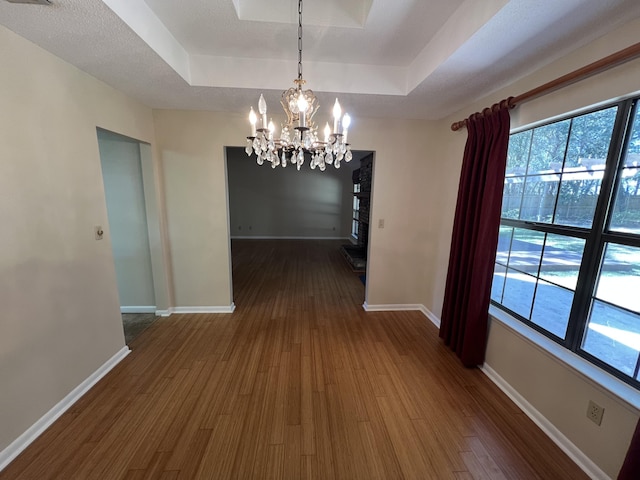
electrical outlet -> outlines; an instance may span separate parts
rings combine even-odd
[[[98,240],[102,240],[104,235],[104,232],[102,227],[100,226],[96,226],[94,227],[95,239]]]
[[[378,224],[378,228],[383,229],[385,224],[385,223],[384,219],[380,218],[382,219],[379,219]]]
[[[590,400],[588,404],[586,415],[588,419],[589,419],[597,425],[600,426],[603,418],[604,408],[598,405],[594,402]]]

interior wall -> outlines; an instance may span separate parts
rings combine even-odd
[[[0,426],[0,453],[75,388],[125,347],[109,231],[101,241],[95,241],[94,226],[108,224],[96,131],[97,126],[151,143],[155,141],[152,113],[149,109],[48,53],[0,25],[0,106],[0,215],[0,303],[4,307],[0,319]]]
[[[270,162],[258,167],[254,156],[248,157],[243,148],[227,148],[227,164],[229,188],[229,202],[231,233],[232,237],[315,238],[348,238],[351,232],[352,206],[353,192],[352,172],[358,165],[359,161],[342,162],[339,170],[330,165],[323,173],[319,169],[311,170],[307,161],[299,172],[294,166],[272,168]]]
[[[537,347],[502,323],[493,318],[488,341],[487,364],[611,478],[616,478],[640,412]],[[452,132],[449,125],[508,96],[517,95],[624,48],[636,42],[640,23],[635,21],[598,40],[484,99],[469,105],[438,124],[440,142],[432,152],[432,163],[437,163],[438,181],[435,192],[439,200],[437,209],[430,217],[429,233],[430,239],[425,245],[429,253],[428,270],[422,295],[423,303],[437,315],[441,314],[459,176],[466,137],[466,130]],[[528,125],[601,103],[626,96],[640,90],[640,60],[636,60],[519,106],[511,112],[512,128]],[[585,412],[590,398],[606,408],[602,427],[597,427],[586,418]]]
[[[140,149],[140,143],[129,138],[99,129],[97,132],[108,217],[118,290],[121,307],[138,307],[133,309],[124,309],[129,313],[141,313],[150,309],[156,311],[150,247],[148,231]]]
[[[211,306],[229,306],[232,302],[229,268],[230,263],[225,164],[225,146],[244,145],[247,126],[246,116],[241,114],[191,111],[154,110],[156,130],[165,179],[168,229],[172,253],[172,263],[176,302],[178,307]],[[376,151],[374,174],[367,286],[367,303],[372,304],[418,304],[428,258],[424,246],[430,195],[438,180],[425,161],[425,144],[436,144],[437,138],[432,133],[431,123],[426,121],[369,119],[355,118],[349,135],[353,149]],[[385,219],[384,228],[378,228],[378,219]]]

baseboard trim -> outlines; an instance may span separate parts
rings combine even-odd
[[[234,302],[230,306],[204,306],[182,307],[173,307],[171,310],[172,313],[179,314],[206,313],[211,313],[224,314],[233,313],[236,307]]]
[[[433,325],[440,329],[441,323],[441,322],[440,318],[423,305],[421,305],[421,307],[420,311],[430,320]]]
[[[156,310],[155,313],[156,316],[167,317],[171,316],[172,312],[173,314],[173,309],[169,308],[171,309],[161,310]]]
[[[370,305],[365,301],[363,304],[363,309],[368,312],[396,311],[420,311],[422,306],[418,304],[384,304]]]
[[[156,307],[154,306],[122,306],[120,307],[121,313],[155,313],[156,311]]]
[[[74,404],[91,388],[123,359],[130,353],[130,349],[125,346],[100,367],[66,396],[15,440],[10,445],[0,452],[0,471],[7,467],[16,457],[34,441],[52,424]]]
[[[363,305],[363,309],[368,312],[398,311],[420,311],[424,315],[438,328],[440,328],[440,319],[422,304],[386,304],[370,305],[365,301]]]
[[[349,241],[349,237],[316,237],[294,236],[231,236],[230,239],[259,240],[340,240]]]
[[[611,478],[604,472],[559,430],[545,417],[537,410],[489,365],[485,363],[480,369],[483,373],[519,407],[543,432],[593,480],[611,480]]]

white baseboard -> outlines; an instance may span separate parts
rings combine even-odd
[[[480,370],[509,397],[538,427],[593,480],[611,480],[611,478],[604,472],[574,444],[544,416],[538,411],[521,395],[493,369],[486,362]]]
[[[425,315],[437,328],[440,328],[440,319],[422,304],[388,304],[370,305],[365,301],[363,305],[363,309],[368,312],[397,311],[419,311]]]
[[[155,313],[156,311],[156,307],[154,306],[122,306],[120,307],[121,313]]]
[[[418,304],[386,304],[370,305],[365,301],[363,305],[363,309],[368,312],[394,311],[420,311],[422,306]]]
[[[440,318],[428,309],[423,305],[421,305],[421,309],[419,310],[440,330],[441,322]]]
[[[0,472],[39,436],[77,401],[92,387],[124,358],[130,353],[130,349],[125,346],[100,367],[66,396],[0,453]]]
[[[349,241],[349,237],[316,237],[294,236],[231,236],[230,239],[261,240],[340,240]]]
[[[222,314],[233,313],[235,310],[235,303],[230,304],[232,305],[226,306],[205,306],[183,307],[173,307],[171,310],[172,313],[180,314],[195,313],[215,313]]]

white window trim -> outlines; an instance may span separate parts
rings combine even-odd
[[[590,362],[538,332],[494,305],[490,305],[489,312],[492,321],[497,321],[508,328],[547,355],[576,372],[589,383],[607,394],[615,396],[635,414],[640,414],[640,392],[631,386],[605,371],[599,368]]]

